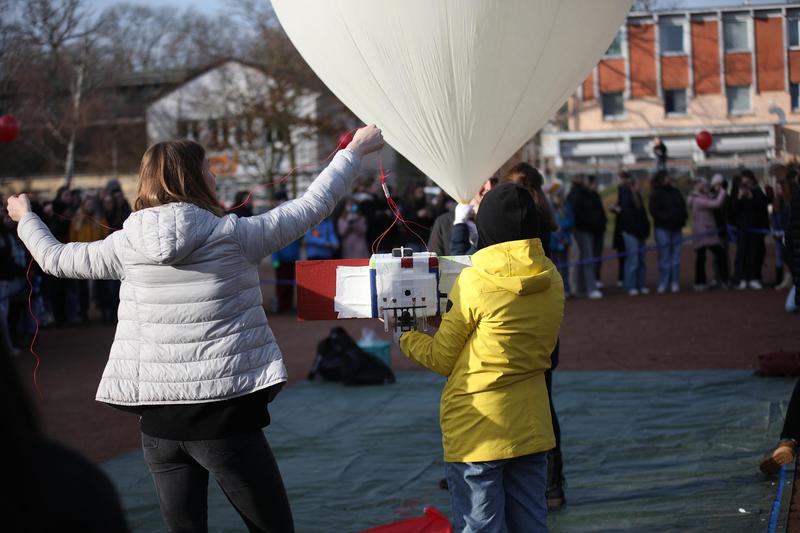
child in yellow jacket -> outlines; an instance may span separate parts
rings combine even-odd
[[[449,378],[441,397],[440,416],[447,476],[457,532],[547,532],[545,491],[547,476],[546,452],[555,446],[544,374],[557,339],[564,311],[564,284],[554,264],[545,257],[540,240],[535,205],[527,189],[509,182],[494,189],[484,197],[477,218],[478,250],[472,257],[472,266],[461,273],[452,290],[439,330],[433,337],[415,331],[400,336],[401,351],[420,364]]]

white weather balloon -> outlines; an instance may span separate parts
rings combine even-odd
[[[365,123],[374,123],[383,129],[386,141],[457,200],[468,201],[488,177],[541,128],[598,61],[624,20],[633,0],[271,0],[281,24],[303,57],[331,91]]]

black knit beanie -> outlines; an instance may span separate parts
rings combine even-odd
[[[478,232],[478,241],[477,246],[479,250],[489,246],[505,242],[534,238],[539,235],[539,223],[536,207],[530,192],[522,186],[512,183],[505,183],[494,188],[485,195],[481,201],[476,218],[476,224]]]

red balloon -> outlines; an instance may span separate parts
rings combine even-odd
[[[337,146],[337,150],[343,149],[347,147],[353,139],[355,131],[346,132],[341,134],[339,138]]]
[[[701,150],[706,151],[710,148],[713,142],[713,136],[708,131],[704,130],[696,134],[696,141],[697,145]]]
[[[15,118],[11,115],[0,116],[0,143],[10,143],[17,137],[18,131],[18,124]]]

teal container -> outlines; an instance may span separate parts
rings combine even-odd
[[[369,343],[358,343],[359,347],[380,359],[390,368],[392,367],[391,362],[391,343],[386,341],[374,341]]]

